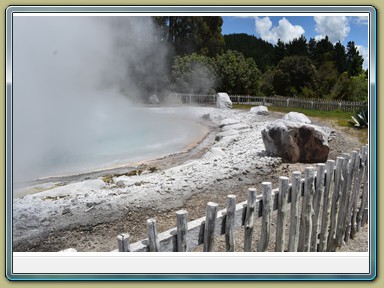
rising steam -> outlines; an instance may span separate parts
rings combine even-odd
[[[55,162],[64,160],[69,156],[80,159],[84,153],[91,153],[94,145],[117,135],[134,133],[141,122],[150,122],[150,112],[140,112],[130,109],[133,99],[142,99],[156,92],[157,86],[161,84],[165,76],[167,50],[156,41],[154,25],[149,17],[24,16],[15,16],[13,23],[13,168],[15,181],[36,177],[48,172],[42,166],[42,161]]]

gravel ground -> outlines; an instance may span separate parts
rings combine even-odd
[[[189,211],[189,221],[202,217],[205,213],[206,203],[212,201],[219,204],[219,209],[226,207],[226,195],[231,194],[237,195],[237,202],[245,201],[248,188],[255,187],[260,191],[262,181],[270,181],[275,189],[279,176],[290,176],[293,171],[302,171],[310,165],[299,163],[292,164],[282,163],[280,159],[266,156],[261,138],[260,131],[271,122],[283,116],[279,113],[271,113],[267,117],[237,110],[219,110],[211,108],[198,108],[195,116],[200,119],[209,117],[205,124],[210,128],[210,133],[195,147],[185,152],[143,163],[133,169],[108,171],[106,176],[94,175],[85,179],[56,179],[52,182],[39,183],[34,186],[23,189],[13,201],[13,229],[14,251],[57,251],[70,248],[85,252],[102,251],[110,251],[116,249],[116,235],[127,231],[131,236],[131,243],[146,237],[146,219],[157,218],[157,231],[161,232],[174,227],[176,223],[175,211],[182,209]],[[354,135],[338,128],[331,122],[324,123],[315,118],[310,120],[321,126],[331,127],[335,132],[329,143],[331,149],[328,159],[335,159],[344,152],[350,152],[363,146]],[[366,227],[338,251],[344,252],[359,251],[368,251],[368,233]],[[241,252],[242,232],[238,232],[236,238],[237,250]],[[219,238],[216,246],[219,251],[224,247],[223,239]],[[256,228],[254,238],[258,239],[259,235]],[[271,243],[268,251],[274,251]],[[214,141],[218,137],[221,141]]]

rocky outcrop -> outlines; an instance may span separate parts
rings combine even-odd
[[[260,105],[261,106],[252,107],[250,110],[250,112],[255,114],[258,115],[269,115],[268,108],[266,106]]]
[[[261,131],[262,137],[267,153],[271,155],[281,157],[284,161],[293,163],[297,162],[306,163],[318,163],[327,161],[329,151],[328,140],[328,134],[323,131],[320,127],[313,125],[300,122],[288,121],[283,119],[279,119],[269,125]]]
[[[220,122],[219,127],[221,128],[221,132],[217,134],[215,140],[218,141],[226,137],[233,137],[239,135],[242,131],[249,130],[250,126],[244,123],[243,123],[239,120],[231,118],[225,118]]]
[[[230,98],[227,93],[217,93],[216,102],[216,108],[225,109],[231,109],[232,107],[232,100],[231,102]]]

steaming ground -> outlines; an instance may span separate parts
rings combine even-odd
[[[260,131],[267,125],[281,115],[262,116],[239,110],[220,110],[202,107],[193,109],[195,117],[200,118],[209,114],[210,120],[206,123],[217,128],[203,141],[204,147],[197,151],[192,149],[187,155],[195,159],[187,158],[174,159],[177,155],[163,159],[165,164],[168,160],[168,165],[159,165],[160,170],[154,172],[150,167],[140,175],[129,176],[101,177],[68,183],[64,182],[46,183],[32,187],[22,196],[13,198],[13,239],[15,251],[56,251],[72,247],[82,251],[110,251],[116,249],[116,235],[125,232],[131,233],[133,242],[145,238],[145,219],[152,217],[158,218],[158,232],[164,231],[175,226],[174,211],[183,208],[189,211],[191,220],[204,216],[206,201],[215,201],[219,203],[220,209],[224,208],[226,195],[236,193],[239,202],[245,200],[247,188],[256,187],[263,181],[271,181],[276,188],[278,176],[289,176],[292,170],[302,170],[309,165],[299,164],[281,164],[280,158],[266,157]],[[349,141],[347,145],[343,142],[338,145],[346,152],[359,146],[357,141]],[[340,155],[338,149],[331,149],[330,160]],[[213,140],[215,136],[222,139],[217,142]],[[340,141],[350,140],[341,136]],[[169,163],[178,165],[170,167]]]

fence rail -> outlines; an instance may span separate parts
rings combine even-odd
[[[249,188],[247,201],[236,203],[235,195],[227,195],[227,208],[218,212],[218,204],[211,202],[207,204],[206,216],[187,223],[188,212],[184,210],[176,212],[176,227],[157,235],[155,218],[147,220],[148,238],[131,244],[129,242],[129,234],[125,233],[117,236],[118,248],[112,252],[165,252],[190,251],[203,244],[203,251],[207,252],[212,251],[216,236],[225,235],[225,245],[227,253],[235,250],[234,230],[244,228],[244,251],[253,251],[254,247],[260,252],[265,251],[270,243],[272,212],[277,210],[275,252],[332,252],[355,236],[368,221],[368,146],[364,146],[361,150],[353,151],[350,155],[346,153],[334,160],[329,160],[314,167],[306,167],[303,180],[300,172],[292,172],[291,184],[288,177],[283,176],[279,177],[279,187],[273,190],[270,182],[262,182],[262,195],[256,196],[256,188]],[[255,223],[257,218],[262,218],[261,231],[261,236],[256,246],[253,238]],[[290,223],[286,226],[288,213],[290,217]],[[285,230],[289,225],[289,231]]]
[[[368,105],[364,102],[341,101],[321,99],[305,99],[289,98],[281,96],[269,96],[269,97],[245,95],[229,95],[232,102],[238,104],[256,105],[273,106],[282,107],[301,108],[305,109],[329,111],[336,110],[340,110],[346,112],[353,112]],[[176,97],[179,101],[179,103],[186,104],[195,104],[207,106],[215,106],[216,102],[216,95],[185,94],[175,93],[171,97]]]

